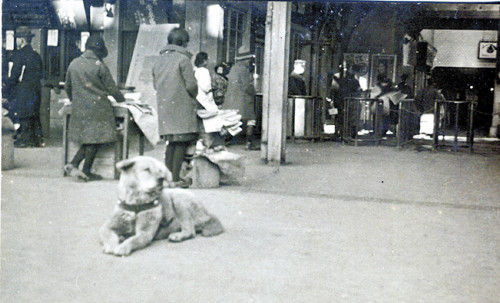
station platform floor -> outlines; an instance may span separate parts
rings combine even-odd
[[[414,302],[496,302],[500,283],[500,155],[497,144],[477,144],[475,153],[441,151],[437,152],[411,147],[402,149],[386,146],[352,146],[329,142],[299,142],[287,144],[287,163],[281,166],[265,165],[260,159],[260,151],[247,151],[240,145],[228,147],[232,151],[245,155],[246,174],[239,185],[222,186],[216,189],[190,189],[198,195],[207,209],[219,218],[227,230],[224,234],[211,238],[200,237],[180,243],[158,241],[128,257],[120,258],[102,254],[97,235],[99,227],[110,214],[116,201],[116,180],[82,183],[63,177],[61,171],[62,148],[53,144],[43,148],[15,149],[16,169],[2,172],[1,203],[1,302]],[[159,146],[146,154],[162,160],[164,146]]]

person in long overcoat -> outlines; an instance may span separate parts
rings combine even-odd
[[[34,147],[42,146],[43,142],[40,118],[41,88],[42,68],[42,61],[40,55],[31,47],[31,40],[34,35],[31,32],[28,27],[20,26],[15,33],[17,50],[13,54],[11,59],[12,65],[11,72],[6,81],[6,92],[10,93],[9,104],[9,110],[11,117],[15,123],[19,123],[20,126],[17,132],[15,145],[19,147]]]
[[[187,31],[179,27],[171,30],[168,36],[168,45],[160,51],[160,56],[153,69],[153,82],[157,95],[157,100],[159,127],[159,134],[168,141],[165,153],[165,164],[172,174],[174,182],[178,182],[178,186],[185,187],[189,186],[189,180],[180,180],[180,171],[182,163],[185,159],[189,162],[188,147],[193,145],[197,141],[201,127],[201,121],[196,112],[201,106],[196,99],[198,89],[191,60],[191,55],[186,48],[189,38]]]
[[[68,96],[72,102],[72,111],[68,129],[70,140],[78,143],[80,147],[70,164],[65,166],[65,172],[69,174],[75,169],[78,175],[83,181],[103,179],[101,176],[91,173],[92,165],[99,147],[103,144],[114,142],[118,139],[117,134],[115,118],[112,105],[107,95],[113,96],[117,102],[123,102],[124,98],[114,81],[108,68],[102,60],[108,53],[103,39],[97,35],[91,35],[86,42],[86,51],[79,57],[74,59],[70,64],[66,75],[65,88]],[[84,160],[82,175],[78,170],[79,165]]]
[[[253,82],[253,78],[250,71],[251,63],[249,60],[241,60],[236,62],[227,75],[228,81],[228,85],[223,106],[224,109],[236,109],[242,117],[241,120],[246,127],[246,148],[254,150],[259,148],[258,143],[254,135],[256,123],[256,115],[254,107],[255,88]]]

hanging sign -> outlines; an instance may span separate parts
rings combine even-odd
[[[47,46],[58,46],[58,30],[56,29],[49,29],[47,33]]]
[[[14,35],[14,31],[10,30],[7,30],[5,36],[6,34],[6,50],[14,50],[14,42],[15,40]]]

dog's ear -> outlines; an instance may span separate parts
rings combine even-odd
[[[121,171],[126,171],[135,165],[135,160],[133,159],[126,159],[121,161],[116,164],[117,169]]]

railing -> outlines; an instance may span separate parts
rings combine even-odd
[[[468,111],[468,121],[467,134],[466,145],[471,153],[473,151],[474,133],[473,124],[474,112],[474,108],[478,102],[471,101],[455,100],[436,100],[434,104],[434,121],[433,144],[433,149],[437,150],[439,146],[439,135],[443,132],[441,131],[440,116],[440,105],[443,105],[445,110],[445,116],[447,113],[451,114],[450,109],[450,105],[455,104],[454,118],[454,137],[453,148],[452,148],[455,152],[458,151],[458,137],[459,127],[458,123],[459,119],[459,110],[460,106],[466,107]]]
[[[361,97],[348,97],[344,99],[344,107],[342,133],[342,138],[344,142],[353,142],[356,146],[360,142],[373,142],[377,145],[382,140],[381,131],[383,101],[378,99],[365,98]]]
[[[413,141],[413,136],[419,133],[420,114],[415,107],[415,99],[405,99],[399,101],[398,108],[398,123],[396,129],[397,147],[399,148]]]

